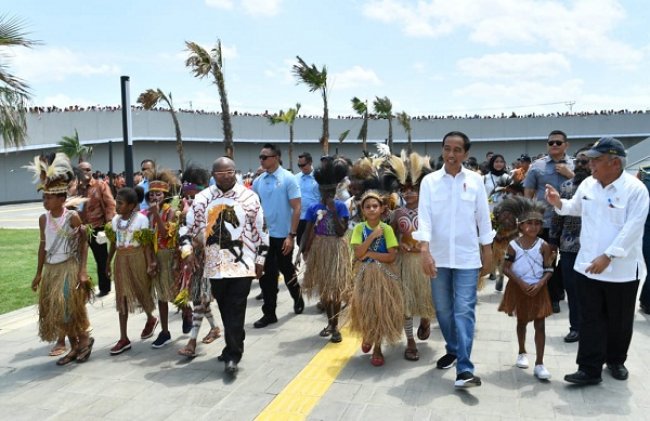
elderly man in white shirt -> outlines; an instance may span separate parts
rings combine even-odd
[[[457,362],[455,387],[481,386],[480,378],[474,375],[474,366],[470,359],[474,334],[477,284],[480,273],[485,273],[491,265],[492,255],[491,245],[494,235],[491,224],[487,196],[480,175],[464,168],[462,164],[467,157],[470,147],[470,139],[462,132],[449,132],[443,139],[442,146],[443,168],[426,176],[421,183],[419,207],[419,229],[413,236],[420,244],[424,272],[431,276],[432,292],[439,324],[446,343],[446,354],[436,362],[439,369],[449,369]]]
[[[582,224],[580,236],[581,244],[574,268],[578,275],[577,282],[582,320],[577,359],[578,371],[564,377],[567,382],[584,385],[601,383],[602,366],[606,363],[614,379],[627,380],[629,372],[624,365],[632,335],[636,297],[640,279],[646,276],[646,268],[642,251],[642,232],[648,213],[650,200],[647,189],[639,180],[624,171],[626,154],[623,144],[617,139],[606,137],[596,142],[592,148],[585,153],[590,159],[591,176],[582,182],[572,199],[561,199],[557,191],[551,186],[547,186],[546,195],[547,201],[554,206],[557,214],[564,215],[582,216]]]

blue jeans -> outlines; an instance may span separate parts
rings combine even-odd
[[[446,343],[446,353],[457,356],[457,373],[468,372],[474,373],[474,366],[470,359],[474,336],[475,320],[475,307],[477,299],[477,285],[479,269],[461,269],[439,268],[437,276],[431,280],[432,294],[436,310],[437,319]]]

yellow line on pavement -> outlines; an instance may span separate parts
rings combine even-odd
[[[29,210],[34,210],[43,209],[43,207],[41,206],[37,206],[35,207],[22,208],[10,209],[6,209],[0,210],[0,213],[19,212],[21,212]]]
[[[338,375],[358,349],[361,341],[359,337],[350,333],[347,327],[341,330],[343,341],[337,344],[329,342],[275,398],[257,417],[256,421],[301,421],[306,419],[309,414],[327,391]]]

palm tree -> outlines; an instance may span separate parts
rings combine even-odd
[[[367,101],[361,101],[359,98],[355,97],[351,99],[352,103],[352,107],[363,119],[362,126],[358,135],[358,140],[362,140],[362,146],[364,154],[367,152],[368,119],[369,117],[368,110],[368,106]]]
[[[24,146],[27,133],[26,112],[26,103],[30,98],[29,87],[26,82],[9,72],[8,66],[6,62],[8,55],[3,53],[0,57],[0,133],[3,138],[4,148]],[[40,43],[26,38],[27,33],[23,31],[23,22],[18,19],[9,17],[5,15],[0,15],[0,47],[13,47],[18,46],[30,48]]]
[[[388,118],[388,145],[391,151],[393,150],[393,140],[392,121],[393,117],[392,110],[392,104],[389,98],[387,97],[380,98],[376,96],[376,99],[373,103],[374,109],[377,114],[380,118]]]
[[[283,123],[289,126],[289,146],[288,150],[289,160],[289,165],[288,167],[289,171],[293,171],[292,168],[293,140],[294,142],[294,123],[298,113],[301,107],[301,103],[297,103],[295,108],[289,108],[285,114],[281,109],[278,115],[269,116],[269,122],[273,125]]]
[[[225,155],[234,160],[234,152],[233,133],[228,101],[225,86],[225,82],[223,70],[223,59],[221,42],[218,38],[216,46],[209,53],[197,43],[186,41],[185,44],[190,54],[185,63],[186,67],[190,67],[194,76],[201,79],[211,74],[217,87],[219,92],[222,113],[221,115],[224,137]]]
[[[411,117],[404,111],[396,115],[397,120],[402,127],[403,127],[407,134],[408,138],[407,150],[409,155],[412,153],[412,134]]]
[[[302,83],[308,86],[310,92],[320,91],[323,101],[323,127],[320,142],[322,149],[323,155],[327,155],[329,150],[329,128],[328,105],[327,98],[328,94],[327,81],[327,70],[325,65],[320,72],[315,65],[308,66],[300,56],[296,56],[298,64],[293,65],[293,74],[298,78],[298,83]]]
[[[156,89],[149,89],[139,95],[137,102],[141,104],[146,110],[150,110],[156,107],[161,100],[167,104],[172,118],[175,130],[176,140],[176,147],[180,162],[180,170],[184,172],[184,163],[185,163],[182,137],[179,123],[174,106],[173,105],[172,94],[165,95],[165,94],[160,88]]]
[[[93,147],[81,145],[79,138],[78,132],[75,128],[75,132],[74,136],[63,136],[61,141],[58,143],[59,147],[59,151],[67,155],[71,161],[74,157],[78,157],[78,163],[82,162],[91,158],[93,151]]]

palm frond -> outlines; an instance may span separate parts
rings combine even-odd
[[[160,89],[155,90],[153,89],[148,89],[139,95],[136,101],[141,104],[145,109],[149,110],[155,108],[158,104],[162,97],[164,95]]]
[[[186,47],[190,54],[185,63],[186,67],[189,67],[195,77],[203,78],[207,76],[211,73],[213,63],[212,58],[206,50],[198,44],[190,41],[185,41]]]
[[[350,129],[346,130],[339,135],[338,139],[340,143],[344,143],[343,142],[347,137],[349,135]]]
[[[384,97],[382,98],[376,97],[375,101],[373,101],[374,110],[380,117],[384,118],[388,118],[392,117],[392,103],[388,97]]]
[[[407,133],[411,132],[411,117],[405,112],[403,111],[395,115],[399,123],[404,129]]]
[[[294,74],[298,79],[298,83],[302,83],[308,86],[310,92],[327,89],[327,70],[325,65],[320,72],[314,63],[310,67],[300,56],[296,56],[298,64],[293,65],[292,69]]]
[[[351,101],[352,103],[352,107],[356,113],[362,116],[368,112],[368,108],[367,103],[366,101],[362,101],[357,97],[353,97]]]

